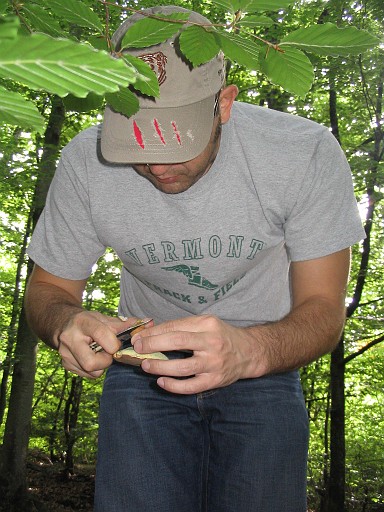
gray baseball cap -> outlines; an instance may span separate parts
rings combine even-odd
[[[160,90],[160,98],[152,98],[138,95],[140,107],[139,112],[130,117],[117,113],[107,106],[105,110],[101,135],[101,152],[104,159],[114,163],[175,163],[188,161],[199,155],[208,144],[212,130],[214,117],[215,97],[225,82],[224,56],[221,51],[215,58],[204,64],[193,68],[179,52],[175,43],[176,36],[161,44],[141,49],[128,50],[129,53],[147,62],[157,74]],[[173,12],[190,12],[188,22],[203,24],[211,24],[208,19],[199,14],[180,7],[170,6],[157,6],[136,13],[127,19],[117,30],[112,38],[116,51],[120,50],[120,45],[127,30],[136,22],[144,17],[141,13],[166,15]]]

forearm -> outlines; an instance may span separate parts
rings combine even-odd
[[[54,285],[46,283],[34,283],[33,286],[28,286],[26,291],[25,306],[27,319],[34,332],[38,335],[40,339],[53,348],[58,348],[58,335],[76,314],[82,311],[81,302],[69,293],[62,289]]]
[[[256,377],[266,374],[284,372],[302,367],[334,349],[340,337],[343,328],[345,317],[345,309],[342,304],[337,305],[321,297],[315,297],[306,301],[295,309],[282,320],[264,325],[247,328],[248,333],[251,337],[248,346],[250,362],[247,372],[247,376]]]

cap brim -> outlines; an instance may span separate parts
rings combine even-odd
[[[198,156],[206,147],[210,139],[213,125],[213,115],[215,96],[211,96],[203,100],[183,107],[165,108],[141,108],[137,114],[129,118],[119,113],[115,112],[107,106],[105,111],[101,134],[101,153],[105,160],[114,163],[176,163],[188,161]]]

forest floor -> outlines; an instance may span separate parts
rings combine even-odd
[[[32,496],[46,508],[50,512],[92,512],[93,508],[94,479],[95,471],[95,467],[91,465],[77,465],[75,468],[75,474],[70,476],[66,475],[63,464],[59,463],[52,464],[49,460],[38,460],[40,461],[29,462],[27,468],[27,475],[29,490]]]
[[[95,466],[90,464],[82,465],[76,465],[74,474],[70,476],[67,475],[63,463],[57,462],[53,464],[47,456],[33,454],[29,456],[27,466],[27,477],[29,492],[35,503],[33,510],[48,512],[93,512],[93,500],[94,488]],[[316,512],[313,510],[308,508],[308,512]]]
[[[63,464],[59,463],[51,463],[48,459],[42,460],[27,463],[27,477],[30,492],[43,508],[42,510],[52,512],[93,512],[93,506],[94,480],[95,470],[95,466],[91,465],[77,465],[75,469],[75,474],[69,477],[66,475]],[[38,505],[36,510],[41,510]],[[312,509],[307,512],[315,512]]]

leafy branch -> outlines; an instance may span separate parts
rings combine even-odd
[[[117,110],[128,116],[136,112],[139,107],[137,97],[130,91],[131,87],[147,95],[158,97],[159,91],[156,76],[147,64],[122,52],[114,53],[109,36],[109,9],[118,6],[105,0],[99,0],[104,6],[106,15],[104,21],[82,0],[33,0],[25,3],[14,2],[0,8],[0,78],[4,79],[0,92],[0,122],[19,125],[42,132],[45,121],[34,104],[17,91],[20,85],[35,90],[55,94],[65,99],[68,107],[83,110],[100,107],[105,99]],[[228,23],[209,25],[190,23],[186,14],[178,11],[167,16],[155,15],[144,17],[128,30],[123,40],[122,50],[129,48],[143,48],[161,43],[172,37],[177,38],[182,52],[194,67],[205,63],[220,51],[230,60],[245,68],[263,74],[267,79],[291,93],[303,98],[310,89],[314,78],[314,71],[307,52],[322,56],[357,55],[379,45],[379,39],[367,32],[352,26],[341,28],[329,23],[301,28],[290,33],[277,43],[270,42],[259,32],[275,23],[266,13],[287,9],[294,0],[211,0],[222,10],[223,20],[229,15],[233,20]],[[77,27],[87,34],[86,42],[80,42],[70,34]],[[137,12],[137,9],[123,7],[127,10]],[[15,84],[10,89],[8,85],[10,80]]]

